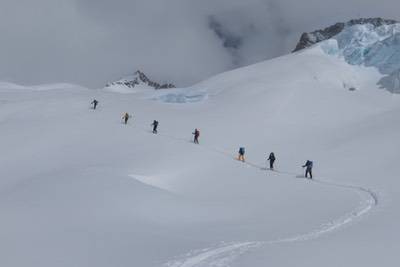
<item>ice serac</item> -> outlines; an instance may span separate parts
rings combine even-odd
[[[145,75],[142,71],[138,70],[131,76],[126,77],[114,82],[109,83],[105,86],[107,87],[120,86],[126,87],[132,89],[138,86],[146,86],[157,90],[160,89],[166,89],[173,88],[177,87],[174,84],[170,83],[165,83],[163,84],[156,82],[153,81]]]
[[[398,23],[394,20],[390,20],[379,18],[361,18],[359,19],[354,19],[347,22],[340,22],[321,30],[317,30],[309,33],[303,33],[297,45],[293,52],[301,50],[316,44],[323,41],[330,39],[335,36],[342,32],[346,28],[356,25],[361,25],[370,24],[375,28],[380,27],[384,25],[389,25]]]
[[[400,72],[399,70],[397,71],[392,73],[392,74],[382,77],[378,83],[381,89],[385,89],[393,93],[400,94]]]
[[[353,20],[346,23],[339,23],[324,30],[318,31],[304,35],[301,40],[296,49],[300,50],[309,46],[314,45],[329,55],[341,58],[351,65],[370,67],[376,68],[383,77],[376,83],[382,88],[394,93],[399,93],[400,89],[398,83],[398,78],[400,70],[400,23],[393,20],[386,20],[379,18],[374,19],[365,19]]]

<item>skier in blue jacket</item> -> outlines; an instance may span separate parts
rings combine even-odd
[[[309,160],[307,160],[305,164],[306,165],[301,166],[304,168],[306,168],[305,175],[305,176],[307,179],[309,175],[311,180],[313,178],[312,175],[313,162]]]

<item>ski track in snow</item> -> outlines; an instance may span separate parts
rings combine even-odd
[[[336,187],[343,190],[352,190],[360,196],[361,202],[360,206],[356,209],[340,217],[320,226],[320,227],[309,232],[289,237],[268,241],[228,242],[230,243],[222,242],[215,246],[199,250],[195,250],[175,259],[170,261],[162,266],[167,267],[227,267],[240,256],[249,251],[263,246],[296,242],[302,242],[319,238],[321,236],[337,230],[351,223],[370,212],[374,206],[378,206],[378,196],[371,190],[360,186],[336,183],[327,180],[313,179],[309,181],[331,187]],[[198,146],[210,151],[224,155],[232,158],[231,154],[221,150],[205,146],[200,145]],[[244,163],[251,167],[261,170],[269,170],[248,161]],[[277,170],[278,173],[297,176],[297,174]],[[164,137],[178,139],[170,136],[164,135]]]

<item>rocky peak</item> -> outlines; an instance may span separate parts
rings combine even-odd
[[[149,87],[151,87],[157,90],[159,89],[163,89],[176,88],[176,86],[175,85],[171,83],[167,83],[161,84],[157,82],[155,82],[149,79],[142,71],[138,70],[131,76],[127,77],[115,82],[109,83],[105,87],[109,87],[117,85],[121,86],[125,86],[129,88],[134,88],[139,85],[145,85]]]

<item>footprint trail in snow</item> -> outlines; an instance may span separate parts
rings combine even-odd
[[[319,227],[308,232],[289,237],[268,241],[255,241],[222,243],[209,248],[199,250],[195,250],[164,264],[164,267],[227,267],[239,257],[249,251],[260,247],[275,244],[279,244],[295,242],[302,242],[315,239],[321,236],[337,230],[351,223],[370,212],[374,206],[378,206],[378,196],[372,191],[362,187],[353,185],[341,184],[323,180],[314,179],[310,181],[326,186],[335,187],[344,190],[351,190],[359,195],[361,200],[359,207],[352,211]],[[229,154],[220,150],[203,147],[209,150],[231,157]],[[262,170],[263,168],[250,162],[245,162],[248,166]]]

